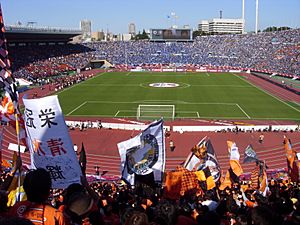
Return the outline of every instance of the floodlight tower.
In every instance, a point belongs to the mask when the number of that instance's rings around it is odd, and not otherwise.
[[[242,0],[242,19],[243,25],[242,32],[244,35],[245,31],[245,0]]]
[[[256,19],[255,32],[257,35],[258,31],[258,20],[259,14],[258,16],[259,6],[259,2],[260,1],[256,0]]]

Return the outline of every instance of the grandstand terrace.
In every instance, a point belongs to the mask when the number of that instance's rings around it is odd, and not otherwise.
[[[16,77],[26,74],[30,75],[34,69],[33,76],[45,76],[42,64],[49,64],[49,62],[57,62],[65,64],[69,66],[73,69],[78,68],[82,68],[87,65],[90,60],[105,60],[117,67],[123,66],[127,68],[145,65],[155,66],[166,65],[171,65],[174,67],[191,67],[197,68],[201,66],[208,66],[213,68],[238,69],[264,72],[270,74],[275,73],[278,75],[297,79],[299,77],[300,29],[292,29],[292,30],[272,32],[265,32],[257,34],[208,36],[197,37],[194,42],[169,42],[161,43],[147,41],[113,42],[95,42],[73,45],[44,47],[46,46],[15,46],[10,48],[10,56],[17,65],[13,65]],[[54,34],[49,36],[49,41],[55,37],[59,37],[59,31]],[[8,35],[8,43],[13,41]],[[15,40],[18,34],[14,33]],[[32,36],[32,42],[34,42],[34,36]],[[23,57],[25,53],[28,57]],[[55,68],[56,63],[52,64]],[[51,74],[55,73],[56,68]],[[20,61],[22,64],[18,65]]]

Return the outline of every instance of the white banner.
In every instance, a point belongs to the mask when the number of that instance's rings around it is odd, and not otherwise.
[[[135,174],[140,175],[145,175],[149,174],[153,172],[155,182],[162,182],[162,175],[165,169],[165,148],[163,126],[163,120],[160,120],[151,124],[140,134],[135,137],[123,142],[118,143],[118,147],[121,159],[121,164],[122,178],[129,182],[132,185],[134,185]]]
[[[74,183],[80,183],[81,170],[76,155],[74,151],[73,144],[69,135],[68,131],[57,96],[50,96],[37,99],[23,99],[25,107],[24,115],[25,117],[25,124],[28,137],[28,144],[31,155],[31,166],[34,168],[44,168],[50,173],[52,180],[52,188],[65,188]]]

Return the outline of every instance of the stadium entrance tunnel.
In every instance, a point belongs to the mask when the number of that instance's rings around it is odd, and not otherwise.
[[[108,68],[114,66],[106,60],[91,60],[86,67],[89,68],[93,69],[102,68]]]

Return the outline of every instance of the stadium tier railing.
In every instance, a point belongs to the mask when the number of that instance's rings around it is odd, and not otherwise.
[[[270,125],[242,125],[234,126],[228,125],[225,125],[221,126],[172,126],[172,130],[172,131],[177,132],[199,132],[204,131],[213,132],[217,132],[225,130],[233,130],[237,128],[242,131],[259,131],[268,130],[270,129]],[[143,123],[137,122],[136,123],[138,124],[120,123],[112,123],[102,122],[102,127],[108,129],[131,130],[142,130],[146,129],[148,125]],[[299,123],[294,125],[272,125],[270,131],[299,131],[300,133],[300,127]],[[66,124],[70,127],[80,127],[81,121],[66,121]],[[92,128],[97,128],[97,124],[96,122],[92,122]],[[163,127],[170,132],[171,126],[165,126]],[[83,122],[86,124],[87,126],[87,122]]]

